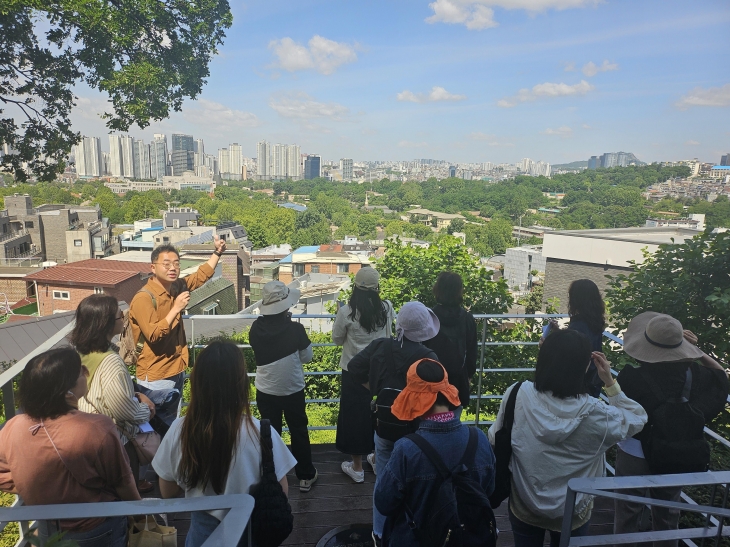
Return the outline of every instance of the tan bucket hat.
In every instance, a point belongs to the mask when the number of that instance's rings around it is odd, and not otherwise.
[[[264,285],[262,292],[262,301],[259,307],[261,315],[275,315],[285,311],[296,304],[300,297],[300,290],[287,287],[282,281],[270,281]]]
[[[633,358],[639,361],[650,363],[688,361],[699,359],[704,354],[701,350],[684,339],[682,325],[678,320],[668,315],[655,312],[645,312],[632,319],[624,335],[624,351]]]

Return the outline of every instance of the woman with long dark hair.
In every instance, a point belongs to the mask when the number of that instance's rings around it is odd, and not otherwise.
[[[31,359],[24,370],[19,383],[19,397],[23,412],[7,422],[0,432],[0,490],[20,495],[26,505],[39,505],[73,503],[94,503],[114,501],[134,501],[140,498],[118,431],[111,419],[106,416],[78,411],[78,403],[87,393],[87,372],[77,352],[69,347],[44,352]],[[63,530],[65,538],[85,547],[123,547],[127,545],[127,517],[122,517],[62,520],[59,527],[55,521],[39,521],[38,532],[43,541]]]
[[[439,356],[441,363],[447,371],[449,382],[458,389],[461,403],[465,409],[469,407],[470,401],[470,382],[476,371],[477,353],[477,344],[476,323],[472,314],[463,308],[463,280],[459,274],[446,271],[439,274],[432,290],[437,303],[432,309],[440,321],[440,330],[436,337],[423,343]]]
[[[605,315],[605,305],[597,285],[589,279],[579,279],[571,283],[568,293],[568,310],[570,317],[568,329],[580,332],[588,339],[593,352],[602,352],[603,332],[606,326]],[[595,363],[591,359],[591,363],[585,375],[585,380],[589,394],[595,397],[600,396],[603,383],[598,375]]]
[[[361,268],[356,274],[352,293],[348,304],[341,307],[338,311],[332,333],[333,342],[343,347],[340,365],[342,372],[340,403],[336,437],[336,446],[339,451],[351,455],[352,461],[344,461],[341,465],[342,470],[357,483],[364,483],[364,471],[362,465],[362,455],[367,455],[369,463],[374,467],[374,441],[371,418],[369,389],[354,381],[348,370],[348,364],[351,359],[376,339],[390,336],[394,316],[392,304],[388,301],[382,301],[379,294],[379,274],[373,267]]]
[[[134,391],[134,385],[125,363],[111,343],[112,338],[121,333],[123,324],[123,315],[114,296],[95,294],[82,299],[76,311],[74,329],[71,335],[71,341],[81,356],[82,363],[89,371],[88,392],[79,402],[79,409],[85,412],[105,415],[111,418],[117,426],[120,438],[125,447],[140,492],[144,493],[152,490],[155,486],[146,481],[139,481],[139,460],[133,440],[140,432],[139,426],[149,421],[154,414],[155,405],[147,397]]]
[[[160,490],[163,498],[175,497],[184,492],[186,498],[207,495],[236,494],[248,494],[251,487],[261,481],[260,422],[250,415],[250,385],[243,353],[233,342],[217,341],[211,343],[198,357],[190,378],[190,402],[186,415],[174,421],[152,463],[160,479]],[[185,547],[200,547],[212,533],[225,515],[225,510],[205,512],[193,512]],[[272,427],[273,456],[277,475],[284,492],[288,492],[287,473],[296,465],[296,461]]]

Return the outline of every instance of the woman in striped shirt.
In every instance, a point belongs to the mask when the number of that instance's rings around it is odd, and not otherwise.
[[[79,409],[85,412],[103,414],[111,418],[118,428],[121,441],[124,445],[140,492],[150,492],[154,486],[146,481],[139,481],[139,460],[134,446],[131,440],[140,432],[139,425],[149,421],[154,416],[155,408],[154,403],[141,393],[135,393],[132,379],[126,365],[111,344],[112,338],[122,332],[123,315],[115,298],[101,294],[94,294],[81,301],[76,311],[76,323],[71,335],[71,341],[80,355],[84,366],[89,370],[87,395],[79,400]]]

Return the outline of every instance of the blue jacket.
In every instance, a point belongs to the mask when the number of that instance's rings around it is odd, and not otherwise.
[[[379,470],[374,496],[374,503],[379,512],[387,516],[389,521],[396,519],[403,514],[407,506],[417,522],[422,522],[427,516],[429,509],[425,505],[431,491],[438,486],[438,473],[430,461],[412,441],[404,438],[396,442],[390,459],[384,470]],[[469,435],[469,428],[460,422],[461,406],[455,412],[455,420],[442,423],[422,420],[417,433],[429,441],[438,452],[448,469],[454,469],[465,453]],[[473,467],[471,471],[488,496],[493,492],[495,480],[495,457],[486,435],[480,431],[478,446]],[[401,547],[418,547],[418,542],[404,520],[397,520],[391,535],[391,544]]]

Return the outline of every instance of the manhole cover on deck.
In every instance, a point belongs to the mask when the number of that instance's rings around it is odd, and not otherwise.
[[[319,541],[315,547],[372,547],[372,524],[350,524],[352,525],[340,526],[326,533]]]

